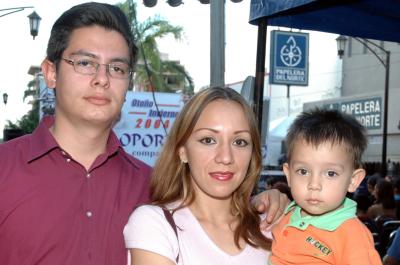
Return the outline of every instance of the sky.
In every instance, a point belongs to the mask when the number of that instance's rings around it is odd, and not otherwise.
[[[0,9],[23,6],[34,6],[34,8],[8,15],[0,18],[1,47],[0,52],[1,61],[0,66],[0,94],[8,93],[9,97],[7,105],[0,103],[0,129],[3,128],[6,118],[14,121],[26,113],[32,107],[26,102],[22,102],[23,92],[33,77],[27,74],[30,66],[39,66],[44,58],[51,28],[56,19],[66,10],[75,5],[86,1],[78,0],[1,0]],[[178,7],[170,7],[165,0],[159,0],[156,6],[152,8],[145,7],[141,0],[137,1],[138,9],[138,20],[143,21],[147,18],[159,15],[169,21],[173,25],[184,27],[185,37],[181,42],[177,42],[171,38],[162,39],[159,43],[159,51],[168,54],[170,60],[179,60],[185,67],[193,78],[195,83],[195,90],[209,84],[210,74],[210,5],[205,5],[196,0],[184,0],[184,4]],[[225,11],[225,83],[230,84],[244,80],[247,76],[255,74],[257,39],[257,27],[248,23],[250,0],[244,0],[240,3],[236,3],[226,0]],[[319,40],[319,48],[310,51],[310,63],[313,58],[321,58],[321,53],[326,53],[326,49],[332,50],[331,59],[336,58],[335,52],[336,46],[333,35],[329,34],[318,33],[315,38]],[[29,31],[28,15],[34,10],[42,17],[38,35],[34,41]],[[110,0],[105,2],[114,4],[122,1]],[[320,67],[319,71],[326,71]]]

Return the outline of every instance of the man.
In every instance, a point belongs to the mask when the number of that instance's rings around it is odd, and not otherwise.
[[[112,5],[92,2],[78,5],[63,13],[53,26],[47,49],[47,56],[41,66],[47,86],[55,89],[56,99],[55,117],[45,117],[33,133],[0,145],[0,265],[7,265],[45,265],[49,264],[82,265],[88,264],[101,265],[127,265],[127,255],[122,232],[130,214],[136,206],[148,200],[148,178],[151,169],[145,164],[125,153],[111,128],[120,112],[138,54],[127,19],[120,9]],[[270,199],[277,202],[269,212],[275,213],[279,196]],[[260,208],[266,207],[261,203]]]
[[[396,265],[400,264],[400,227],[396,230],[395,235],[393,241],[389,247],[385,257],[383,259],[383,264],[386,265]]]
[[[396,216],[399,221],[400,219],[400,176],[396,176],[393,180],[393,187],[394,195],[396,206]]]
[[[0,265],[31,264],[126,264],[126,252],[122,235],[122,229],[134,207],[148,200],[148,178],[150,168],[138,160],[128,155],[123,151],[115,134],[111,131],[112,125],[120,112],[131,77],[133,67],[137,58],[137,52],[126,17],[117,7],[108,4],[86,3],[74,7],[64,13],[54,24],[47,49],[47,57],[41,65],[47,86],[56,89],[56,102],[55,117],[46,117],[32,134],[4,144],[0,149],[0,167],[2,171],[0,178]]]

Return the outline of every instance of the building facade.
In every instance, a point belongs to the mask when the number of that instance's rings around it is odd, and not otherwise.
[[[348,38],[342,59],[342,76],[341,97],[303,104],[305,109],[315,106],[321,106],[337,108],[356,117],[367,129],[369,143],[368,148],[364,156],[364,161],[369,162],[381,162],[383,137],[384,106],[385,70],[384,66],[377,57],[386,63],[386,54],[380,49],[362,40],[361,42],[354,38],[346,37]],[[400,162],[400,75],[398,74],[400,69],[400,44],[391,42],[385,42],[377,40],[368,40],[390,52],[389,77],[387,135],[387,159],[396,162]],[[369,44],[370,50],[365,46]]]

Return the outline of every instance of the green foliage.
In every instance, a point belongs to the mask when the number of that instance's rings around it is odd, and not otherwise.
[[[20,129],[22,130],[24,134],[28,134],[33,132],[33,131],[37,126],[39,122],[39,102],[35,101],[31,110],[15,123],[14,123],[9,120],[7,120],[6,129]]]
[[[32,96],[34,96],[32,97],[36,96],[37,92],[36,89],[32,89],[30,88],[26,90],[25,89],[23,99],[24,101],[27,97]]]
[[[136,3],[131,0],[126,0],[125,2],[117,4],[124,12],[128,18],[134,36],[139,49],[139,54],[138,63],[136,67],[135,83],[148,88],[161,92],[173,92],[172,88],[168,85],[164,74],[168,73],[174,76],[178,80],[182,81],[184,85],[184,93],[188,92],[189,96],[193,94],[194,86],[193,80],[189,74],[179,62],[171,61],[163,61],[157,45],[157,40],[169,36],[173,36],[176,41],[181,41],[183,37],[183,27],[179,26],[174,26],[159,16],[149,18],[142,22],[137,21]],[[148,67],[146,67],[145,61],[146,62]]]
[[[5,129],[19,129],[19,126],[18,125],[14,123],[9,120],[6,120],[7,124],[5,125]]]

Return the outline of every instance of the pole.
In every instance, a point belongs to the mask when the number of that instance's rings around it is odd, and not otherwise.
[[[257,49],[256,66],[255,82],[254,91],[254,103],[253,110],[256,117],[258,121],[258,127],[261,134],[262,129],[262,123],[263,103],[263,99],[265,71],[266,44],[267,28],[267,19],[261,19],[258,25]]]
[[[386,55],[385,76],[385,80],[384,101],[384,116],[383,125],[382,146],[382,157],[381,159],[382,173],[385,178],[387,171],[387,162],[386,164],[387,156],[387,134],[388,112],[388,104],[389,84],[390,62],[390,51],[385,51]]]
[[[210,3],[210,86],[225,86],[224,76],[225,70],[225,9],[224,11],[225,1],[223,0],[211,0]]]
[[[290,115],[290,86],[291,85],[287,84],[287,99],[288,113],[288,118]]]
[[[3,17],[10,14],[22,11],[25,9],[30,8],[35,8],[32,6],[28,6],[24,7],[16,7],[12,8],[0,9],[0,12],[4,11],[8,11],[8,13],[2,14],[1,13],[0,17]]]
[[[385,75],[384,98],[383,128],[382,135],[382,143],[381,166],[381,172],[383,176],[386,176],[387,170],[387,161],[386,163],[387,155],[387,134],[388,112],[388,103],[389,89],[390,57],[390,51],[385,50],[385,49],[373,42],[367,39],[362,39],[355,37],[354,38],[368,49],[381,63],[385,69]],[[377,48],[383,52],[386,56],[385,62],[369,45],[369,44]]]

